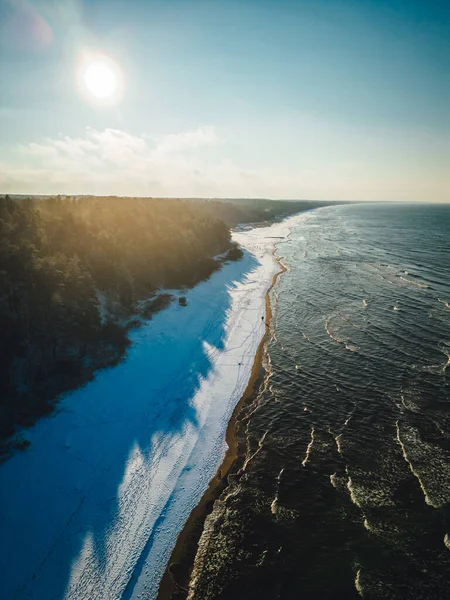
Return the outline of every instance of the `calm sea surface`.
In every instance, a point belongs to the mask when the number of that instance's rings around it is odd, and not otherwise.
[[[272,336],[265,359],[266,376],[257,399],[249,409],[239,431],[245,457],[207,522],[196,561],[191,593],[193,598],[324,599],[443,599],[450,598],[450,206],[350,205],[312,211],[277,251],[289,270],[279,278],[272,297],[275,308]]]

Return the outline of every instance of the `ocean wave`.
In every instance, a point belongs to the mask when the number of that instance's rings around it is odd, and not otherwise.
[[[432,365],[423,365],[419,367],[422,372],[429,373],[434,375],[445,376],[446,372],[450,365],[450,351],[445,349],[441,348],[441,352],[446,356],[447,360],[445,363],[438,364]]]
[[[330,475],[330,482],[333,487],[337,491],[341,493],[346,497],[348,497],[348,489],[347,485],[348,481],[347,475],[336,472]]]
[[[347,318],[345,318],[340,315],[333,315],[325,320],[325,330],[328,336],[336,343],[340,344],[347,350],[351,352],[357,352],[361,349],[357,345],[353,343],[348,339],[338,334],[335,329],[332,328],[330,323],[333,318],[339,318],[345,321],[350,323],[354,328],[360,329],[360,327],[354,324]]]
[[[422,282],[417,282],[402,276],[400,276],[400,279],[405,282],[416,286],[422,288],[427,289],[431,287],[429,285]]]
[[[343,441],[343,436],[344,435],[340,434],[334,437],[334,439],[336,444],[337,450],[340,455],[343,455],[343,449],[342,451]]]
[[[258,446],[256,450],[251,454],[247,453],[248,455],[243,465],[241,471],[245,471],[249,463],[254,460],[254,459],[260,452],[263,448],[265,439],[267,435],[269,432],[269,430],[266,430],[262,436],[258,441]]]
[[[362,583],[362,573],[361,568],[358,568],[355,579],[354,583],[356,591],[358,592],[361,597],[363,597],[364,593]]]
[[[347,344],[346,342],[345,347],[345,348],[351,352],[358,352],[360,349],[360,347],[352,344]]]
[[[363,524],[364,528],[371,534],[376,536],[384,540],[389,543],[393,543],[397,545],[402,532],[400,528],[396,526],[392,523],[382,522],[384,521],[375,522],[375,520],[371,520],[364,514]]]
[[[385,265],[370,263],[366,263],[362,263],[358,266],[364,271],[380,278],[384,281],[393,285],[398,285],[398,281],[396,280],[398,276],[397,269]]]
[[[389,486],[384,486],[383,481],[376,477],[374,473],[369,472],[358,475],[351,476],[349,466],[346,466],[347,482],[347,489],[351,500],[353,504],[362,510],[372,508],[389,507],[393,507],[394,503],[391,497],[391,491]],[[364,478],[364,482],[362,482],[362,474]],[[367,479],[367,485],[363,484]]]
[[[356,410],[357,406],[355,403],[354,406],[352,410],[350,412],[347,418],[344,423],[344,426],[348,426],[348,425],[354,414]]]
[[[421,439],[419,431],[415,428],[407,424],[401,424],[398,420],[396,424],[397,440],[402,450],[403,457],[408,464],[411,471],[416,478],[424,495],[426,504],[437,509],[450,502],[450,454],[435,444],[432,444]]]
[[[417,393],[409,392],[407,397],[406,394],[401,394],[400,398],[401,400],[401,405],[408,411],[418,414],[422,414],[422,409],[417,402],[419,398]]]
[[[340,313],[338,313],[338,316],[343,320],[348,323],[354,328],[360,330],[361,330],[361,326],[355,323],[346,315],[344,315]]]
[[[314,427],[312,427],[311,432],[311,438],[306,450],[305,458],[302,462],[302,466],[305,467],[308,462],[309,458],[315,439],[315,431]]]
[[[315,343],[311,338],[311,337],[306,334],[303,331],[302,333],[303,337],[312,344],[316,344]]]
[[[272,503],[271,504],[271,510],[272,514],[276,515],[278,511],[278,507],[279,489],[282,475],[284,471],[283,467],[278,474],[276,482],[276,491],[274,499]]]

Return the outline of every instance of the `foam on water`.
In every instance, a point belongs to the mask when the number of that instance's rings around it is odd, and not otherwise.
[[[314,427],[312,427],[311,432],[311,438],[306,450],[306,452],[304,460],[302,461],[302,465],[305,467],[308,462],[310,454],[314,444],[315,438],[315,432]]]
[[[402,450],[403,456],[408,464],[413,474],[417,479],[424,495],[425,501],[428,505],[437,509],[450,502],[450,455],[442,449],[421,439],[418,430],[410,425],[404,424],[400,425],[398,420],[396,424],[397,436],[397,440]]]
[[[361,569],[359,568],[356,573],[356,575],[354,583],[355,588],[362,598],[364,596],[363,591],[362,582],[362,578]]]
[[[343,454],[343,439],[344,439],[342,434],[338,434],[340,435],[334,437],[337,448],[338,453],[341,455]],[[345,421],[345,425],[347,425],[349,423],[351,416]]]
[[[416,286],[422,288],[429,288],[429,285],[421,282],[413,281],[409,279],[402,276],[401,275],[400,279],[405,282]]]
[[[279,489],[282,475],[284,471],[284,468],[282,468],[277,477],[276,490],[275,496],[273,501],[271,505],[271,510],[272,514],[276,514],[278,510],[278,505]]]

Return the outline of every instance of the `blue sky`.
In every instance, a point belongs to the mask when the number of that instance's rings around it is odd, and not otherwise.
[[[450,195],[450,7],[446,1],[292,0],[127,0],[0,0],[0,78],[3,84],[0,99],[0,191],[14,193],[84,193],[181,196],[243,196],[331,199],[449,201]],[[97,104],[77,87],[77,67],[84,52],[101,52],[119,64],[124,82],[120,101],[110,105]]]

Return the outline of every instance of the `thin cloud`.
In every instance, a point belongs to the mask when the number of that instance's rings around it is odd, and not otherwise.
[[[84,137],[61,136],[55,139],[45,138],[41,143],[33,142],[19,147],[20,163],[5,162],[0,165],[0,185],[9,192],[40,193],[62,193],[75,194],[84,193],[146,195],[162,194],[171,195],[187,195],[196,193],[195,187],[199,185],[199,179],[209,179],[207,172],[211,167],[201,156],[202,150],[223,143],[213,127],[203,127],[196,130],[168,135],[156,140],[143,136],[136,136],[117,129],[107,129],[100,131],[93,128],[86,128]],[[218,191],[218,186],[203,183],[202,190]]]
[[[201,127],[195,130],[167,135],[157,139],[144,135],[136,136],[124,131],[110,128],[101,131],[87,127],[82,137],[58,136],[18,147],[18,157],[11,153],[0,165],[0,192],[32,194],[88,194],[133,196],[218,197],[249,197],[372,200],[426,200],[430,197],[438,198],[444,194],[440,180],[433,185],[418,173],[391,173],[384,180],[368,174],[367,164],[342,159],[321,167],[305,161],[297,167],[249,169],[227,157],[227,142],[219,135],[214,127]],[[411,198],[411,188],[416,194]]]

